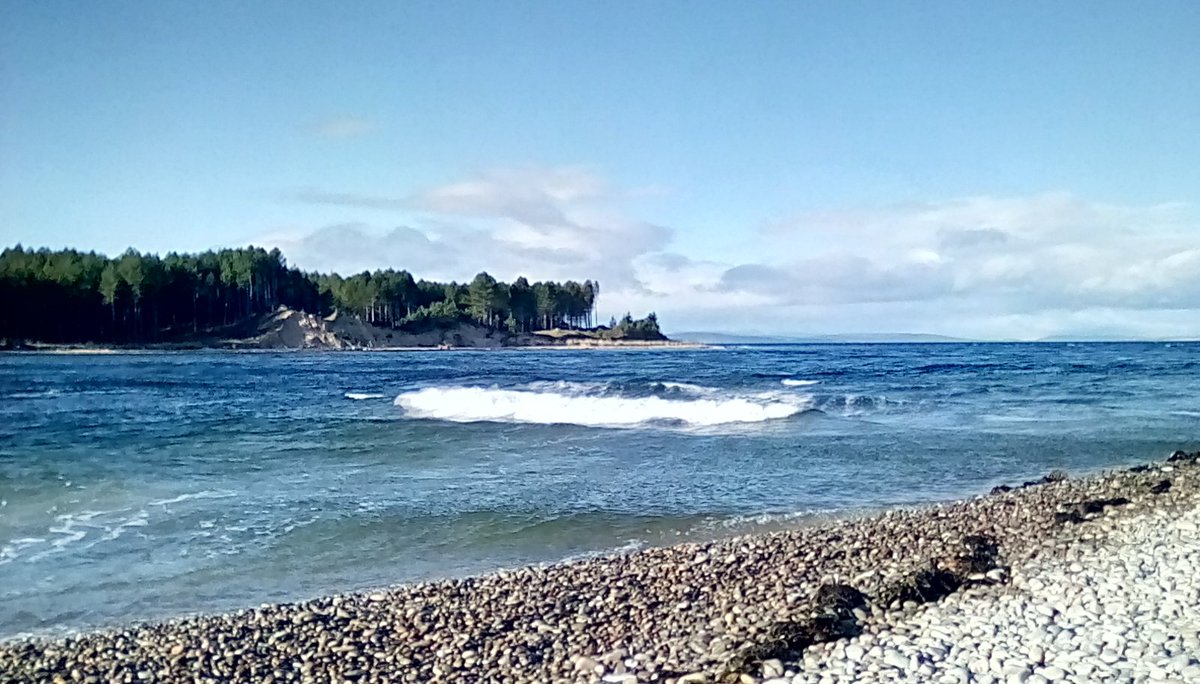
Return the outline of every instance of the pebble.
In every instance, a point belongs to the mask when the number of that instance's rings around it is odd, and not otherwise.
[[[1063,680],[1066,676],[1065,672],[1060,668],[1051,666],[1039,670],[1037,674],[1052,682]]]
[[[893,650],[886,650],[884,654],[883,661],[886,664],[902,671],[908,671],[909,659],[904,656],[897,651]]]
[[[460,681],[502,684],[530,682],[631,684],[635,682],[713,683],[924,682],[1171,681],[1200,682],[1200,632],[1192,616],[1200,600],[1200,535],[1196,534],[1200,462],[1174,460],[1173,487],[1153,494],[1159,473],[1117,472],[1022,488],[1000,495],[832,521],[766,534],[658,548],[573,562],[317,599],[53,638],[0,642],[0,682],[376,682]],[[965,538],[981,534],[999,543],[1000,567],[962,569],[970,585],[934,603],[904,599],[856,607],[848,613],[865,631],[861,636],[763,659],[723,677],[747,648],[762,645],[777,625],[810,617],[815,591],[825,583],[849,581],[870,598],[881,596],[897,579],[943,563],[962,563]],[[1059,519],[1054,514],[1081,508],[1085,502],[1105,511],[1091,520]],[[1134,506],[1097,504],[1117,497],[1129,499]]]
[[[876,664],[899,670],[902,681],[930,681],[923,667],[942,673],[939,682],[998,681],[1010,684],[1046,684],[1056,682],[1200,682],[1200,665],[1189,650],[1173,661],[1170,635],[1199,635],[1200,624],[1192,614],[1175,606],[1200,606],[1200,537],[1193,532],[1200,527],[1200,493],[1194,493],[1177,508],[1103,520],[1104,535],[1067,539],[1012,570],[1019,592],[1005,591],[998,586],[964,598],[929,604],[917,613],[900,613],[873,624],[856,641],[869,640],[883,649],[865,652],[853,643],[826,649],[821,657],[803,662],[794,683],[809,682],[818,672],[828,684],[859,681],[853,673],[845,673],[839,658],[869,670]],[[922,664],[906,663],[900,651],[909,640],[919,643],[952,642],[949,651],[924,647]],[[948,635],[978,635],[976,643]]]
[[[777,678],[783,675],[784,671],[784,667],[781,661],[777,659],[768,659],[762,663],[763,677],[767,679]]]

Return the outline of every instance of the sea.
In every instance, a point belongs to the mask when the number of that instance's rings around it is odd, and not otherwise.
[[[332,353],[197,352],[76,355],[25,353],[0,354],[0,638],[53,634],[310,598],[315,596],[798,526],[847,515],[978,495],[1001,483],[1018,484],[1058,468],[1079,475],[1151,460],[1200,444],[1200,343],[1032,343],[1028,344],[850,344],[734,346],[662,350],[526,350]]]

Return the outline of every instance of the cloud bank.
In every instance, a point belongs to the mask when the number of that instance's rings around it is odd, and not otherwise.
[[[641,193],[616,188],[593,171],[579,167],[497,169],[452,183],[392,197],[313,189],[293,193],[297,201],[344,209],[350,216],[365,210],[395,213],[395,225],[378,225],[378,216],[269,237],[302,267],[350,272],[386,267],[407,268],[419,276],[464,280],[483,269],[500,278],[596,279],[602,283],[602,313],[657,310],[669,328],[781,333],[930,332],[980,338],[1033,339],[1051,335],[1171,337],[1200,335],[1200,227],[1192,207],[1178,203],[1123,207],[1062,192],[1010,197],[982,196],[879,207],[828,208],[735,228],[747,236],[747,249],[761,257],[741,263],[694,259],[670,228],[636,218],[630,206]]]
[[[483,269],[504,280],[524,275],[532,279],[596,279],[615,292],[636,292],[644,289],[634,263],[642,256],[662,252],[673,238],[670,229],[634,218],[620,209],[622,197],[593,173],[577,168],[502,170],[403,196],[387,197],[306,189],[292,196],[299,201],[356,210],[390,210],[406,217],[401,225],[382,229],[361,220],[321,227],[310,232],[269,237],[296,263],[305,267],[350,272],[380,268],[405,268],[422,277],[465,280]]]

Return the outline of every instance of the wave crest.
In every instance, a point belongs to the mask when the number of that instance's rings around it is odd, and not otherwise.
[[[708,426],[739,423],[755,423],[792,416],[811,408],[811,399],[803,396],[786,400],[739,396],[687,399],[666,399],[655,396],[632,397],[582,395],[551,391],[533,391],[471,387],[433,387],[400,394],[393,402],[411,417],[461,422],[481,422],[563,424],[599,427],[625,427],[657,423],[670,423],[688,426]]]
[[[782,385],[790,387],[801,387],[819,384],[820,380],[805,380],[785,378],[780,381]]]

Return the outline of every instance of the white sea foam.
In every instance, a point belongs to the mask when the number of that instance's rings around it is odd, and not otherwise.
[[[50,390],[36,391],[21,391],[10,393],[6,398],[15,399],[31,399],[53,397],[58,395],[59,391],[55,389],[48,389]]]
[[[781,529],[799,526],[809,521],[826,519],[835,514],[834,509],[810,509],[800,511],[735,515],[728,517],[706,517],[687,529],[677,532],[677,536],[706,538],[716,536],[725,536],[732,533],[742,534],[765,529]]]
[[[800,380],[788,378],[780,380],[782,385],[792,387],[799,387],[812,386],[817,384],[821,381],[815,380]]]
[[[628,539],[621,545],[607,548],[573,554],[564,557],[556,561],[542,564],[542,567],[556,563],[569,563],[596,558],[600,558],[612,555],[623,555],[633,553],[642,549],[646,548],[647,544],[646,540],[636,539]]]
[[[0,566],[14,560],[20,555],[20,551],[27,547],[35,546],[46,543],[46,539],[35,537],[28,537],[24,538],[18,538],[0,547]]]
[[[80,516],[62,515],[56,517],[60,524],[48,527],[48,532],[58,536],[50,540],[50,549],[44,550],[32,557],[32,560],[38,560],[50,554],[60,552],[88,536],[88,521],[96,514],[93,512],[81,514]]]
[[[13,540],[0,547],[0,565],[28,556],[28,561],[35,562],[55,554],[88,549],[98,544],[115,541],[131,530],[150,526],[157,507],[164,507],[194,499],[218,499],[236,496],[236,492],[229,490],[204,490],[148,502],[144,507],[136,509],[129,507],[106,510],[84,510],[54,515],[54,523],[47,527],[45,536],[29,537]],[[51,512],[57,511],[57,507],[52,507]]]
[[[113,526],[108,528],[103,540],[108,541],[116,540],[124,533],[126,529],[138,527],[145,527],[149,525],[148,512],[141,509],[138,513],[126,520],[119,522]]]
[[[387,395],[380,393],[371,393],[347,392],[343,395],[350,400],[367,400],[384,398]]]
[[[525,384],[522,389],[534,392],[544,393],[553,393],[577,395],[601,393],[607,391],[611,385],[601,382],[581,382],[560,380],[552,381],[533,381]]]
[[[100,543],[119,539],[128,529],[145,527],[150,524],[149,513],[145,508],[133,511],[129,507],[113,510],[88,510],[54,516],[56,522],[45,530],[52,536],[14,540],[0,549],[0,565],[24,556],[23,551],[37,551],[27,559],[34,562],[71,549],[87,549]]]
[[[766,513],[739,515],[727,518],[713,520],[699,526],[701,528],[714,528],[735,529],[776,524],[783,524],[812,515],[810,513],[792,512],[790,513]]]
[[[786,401],[737,396],[696,399],[666,399],[655,397],[592,396],[573,394],[471,387],[433,387],[400,394],[393,402],[404,409],[409,416],[458,422],[488,422],[554,424],[568,424],[602,427],[625,427],[657,422],[668,422],[691,426],[707,426],[736,423],[754,423],[789,417],[810,408],[811,400],[806,397],[793,397]]]
[[[229,498],[235,496],[236,492],[229,490],[200,490],[202,491],[186,493],[169,498],[151,501],[148,505],[153,506],[164,506],[183,502],[184,501],[198,499],[214,499]]]
[[[667,389],[672,389],[684,392],[688,392],[698,394],[708,394],[716,391],[715,389],[694,384],[679,382],[664,381],[664,382],[656,383]]]

